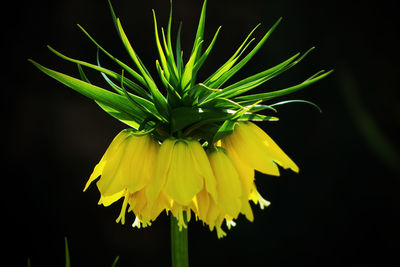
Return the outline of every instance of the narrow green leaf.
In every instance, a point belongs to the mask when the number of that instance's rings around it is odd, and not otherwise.
[[[202,123],[206,123],[219,121],[223,121],[230,118],[233,115],[222,110],[204,109],[192,107],[178,107],[171,110],[171,131],[174,132],[181,130],[191,125],[199,122]]]
[[[320,75],[315,77],[315,74],[313,79],[308,79],[305,81],[297,85],[287,88],[284,89],[271,92],[256,94],[251,95],[241,96],[234,98],[237,101],[241,104],[244,105],[245,103],[249,103],[253,101],[260,101],[258,100],[266,101],[270,100],[274,98],[289,94],[295,92],[304,88],[324,78],[332,72],[332,69],[331,71],[321,74]]]
[[[219,129],[218,129],[213,138],[212,143],[214,143],[226,136],[232,134],[234,130],[235,124],[236,122],[232,120],[226,120]]]
[[[123,80],[120,74],[115,73],[116,75],[116,79],[119,83],[123,82],[125,86],[126,86],[132,90],[140,96],[146,99],[151,101],[152,100],[152,96],[143,88],[139,85],[129,80],[128,78],[124,77],[124,79]],[[106,74],[106,73],[101,72],[101,74],[107,83],[115,90],[121,94],[121,90],[110,80]],[[99,49],[97,49],[96,58],[97,62],[97,66],[101,67],[99,55]]]
[[[116,267],[116,265],[119,259],[119,256],[117,256],[111,266],[112,267]]]
[[[87,97],[100,102],[105,105],[122,113],[129,114],[131,115],[139,120],[143,120],[144,115],[141,111],[134,108],[129,101],[125,97],[111,92],[86,82],[44,67],[32,60],[28,60],[32,63],[40,70],[51,77],[57,80],[65,85]]]
[[[131,115],[124,113],[121,112],[106,105],[101,103],[101,102],[95,100],[95,103],[99,105],[104,111],[113,117],[117,119],[131,127],[135,129],[137,129],[139,125],[139,123],[135,121],[133,117]],[[81,79],[82,80],[88,83],[90,83],[90,82],[86,76],[81,66],[78,63],[78,67]],[[114,84],[114,86],[118,87],[119,88],[115,90],[121,90],[119,87]],[[109,82],[113,84],[111,81]]]
[[[197,49],[195,49],[186,65],[185,66],[183,74],[181,80],[181,87],[183,91],[184,92],[188,90],[191,86],[193,82],[192,77],[193,79],[193,68],[195,63],[197,52],[200,47],[200,46],[202,43],[202,41],[198,43]]]
[[[159,36],[158,32],[158,28],[157,24],[156,15],[154,9],[151,11],[153,12],[154,28],[156,43],[157,48],[161,64],[161,65],[163,69],[164,75],[169,82],[170,75],[170,72],[167,64],[167,60],[162,47]]]
[[[285,67],[288,65],[300,55],[298,53],[285,61],[271,68],[257,74],[248,77],[225,88],[220,91],[216,92],[208,98],[217,97],[225,97],[230,98],[239,95],[259,86],[267,81],[280,74],[287,69]]]
[[[253,48],[251,52],[244,57],[244,58],[228,71],[221,76],[218,80],[213,83],[211,87],[215,88],[219,88],[220,87],[227,81],[249,61],[264,44],[275,29],[281,21],[282,19],[281,17],[270,29],[263,37],[257,45]]]
[[[210,44],[207,48],[206,50],[196,63],[194,67],[194,72],[197,73],[204,63],[211,51],[216,41],[221,28],[221,25],[217,30]]]
[[[205,25],[205,20],[206,12],[207,0],[204,0],[198,25],[197,31],[196,34],[195,39],[192,50],[191,55],[195,54],[195,62],[197,61],[202,50],[202,43],[201,43],[203,40]]]
[[[321,113],[322,113],[322,109],[316,104],[310,101],[304,100],[285,100],[287,101],[283,101],[269,105],[272,107],[286,104],[293,103],[303,103],[308,104],[314,107]]]
[[[147,86],[147,84],[145,80],[142,76],[132,69],[127,65],[119,60],[113,56],[97,43],[92,36],[90,36],[86,30],[80,25],[79,24],[77,25],[88,38],[105,54],[111,59],[127,71],[133,77],[139,81],[142,85]]]
[[[216,80],[224,73],[222,70],[227,70],[233,65],[231,61],[236,61],[244,50],[253,40],[251,40],[248,44],[247,42],[250,37],[253,33],[259,26],[260,24],[257,25],[257,26],[253,28],[251,32],[250,32],[242,43],[239,47],[231,57],[214,73],[204,81],[204,85],[210,86],[210,84]],[[230,67],[228,68],[227,69],[228,64]],[[215,88],[217,87],[212,87]]]
[[[216,91],[220,91],[217,89],[213,89],[208,87],[201,83],[200,83],[191,87],[185,94],[183,98],[185,102],[189,105],[192,105],[203,102],[203,99],[207,97],[209,95]]]
[[[68,242],[66,237],[64,238],[65,248],[65,266],[67,267],[71,267],[70,256],[68,245]]]
[[[278,121],[279,119],[279,118],[272,116],[268,116],[259,114],[251,113],[246,113],[237,119],[237,121]]]
[[[117,22],[117,18],[112,5],[110,0],[108,0],[108,2],[110,10],[114,25],[119,36],[119,31]]]
[[[171,107],[175,107],[179,102],[181,99],[181,97],[177,92],[174,87],[170,84],[166,78],[158,60],[156,60],[156,67],[162,82],[163,82],[164,86],[165,87],[167,91],[167,95],[168,103],[169,103]]]
[[[140,72],[143,76],[153,97],[154,103],[156,107],[159,112],[163,117],[163,121],[166,122],[169,115],[169,111],[168,104],[165,98],[158,89],[155,83],[141,61],[140,60],[133,49],[123,29],[119,19],[117,17],[117,21],[120,34],[125,47],[138,68]]]
[[[116,80],[121,81],[121,76],[113,71],[107,69],[100,66],[99,67],[99,62],[98,60],[98,65],[96,65],[79,60],[78,60],[68,57],[57,51],[53,48],[49,46],[47,46],[49,50],[61,58],[68,61],[87,67],[95,70],[100,72],[102,75],[106,74]],[[128,79],[125,79],[126,83],[126,85],[140,95],[141,96],[150,99],[150,96],[147,91],[137,84]]]
[[[182,26],[182,22],[180,22],[177,34],[176,45],[176,54],[177,62],[178,74],[179,74],[178,78],[180,77],[182,72],[183,58],[183,52],[181,49],[181,36]]]
[[[137,130],[139,129],[140,125],[140,120],[137,119],[139,118],[135,118],[131,115],[127,113],[123,112],[120,111],[110,107],[98,101],[95,101],[104,111],[113,117],[127,125]]]

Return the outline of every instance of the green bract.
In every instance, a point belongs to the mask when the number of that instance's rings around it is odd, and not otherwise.
[[[232,84],[226,85],[230,78],[234,75],[255,55],[278,25],[281,19],[277,21],[254,47],[246,55],[245,51],[255,39],[249,38],[258,26],[254,28],[235,52],[217,71],[200,83],[197,79],[197,75],[212,50],[221,28],[218,28],[210,44],[206,46],[203,40],[205,24],[206,0],[203,5],[195,39],[191,53],[187,62],[183,62],[180,37],[181,33],[181,24],[179,27],[176,40],[175,49],[172,45],[171,35],[172,17],[172,4],[167,29],[159,30],[154,9],[153,12],[156,46],[159,58],[156,62],[156,69],[160,79],[157,83],[134,50],[119,20],[116,16],[109,0],[109,5],[114,23],[119,36],[134,64],[134,69],[114,57],[102,47],[79,25],[84,34],[97,46],[97,63],[93,64],[68,57],[50,47],[48,48],[58,56],[66,60],[77,64],[80,75],[80,80],[47,68],[30,59],[34,65],[46,74],[82,94],[94,100],[106,112],[135,129],[140,133],[146,133],[151,132],[162,141],[169,136],[188,135],[201,139],[210,143],[214,143],[226,135],[232,133],[235,121],[267,121],[276,120],[278,118],[259,114],[263,110],[275,110],[272,106],[290,102],[286,101],[268,105],[262,103],[284,95],[292,93],[314,83],[327,76],[331,71],[327,72],[321,71],[299,84],[283,89],[270,92],[251,94],[244,94],[291,68],[303,59],[313,48],[302,55],[299,53],[273,67]],[[91,84],[84,72],[83,67],[99,71],[112,90],[108,90]],[[117,72],[101,67],[99,60],[100,51],[112,59],[123,71]],[[161,83],[163,90],[158,87]]]

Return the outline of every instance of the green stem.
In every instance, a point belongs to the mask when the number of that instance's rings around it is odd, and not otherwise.
[[[188,236],[187,229],[188,228],[182,227],[181,231],[179,228],[177,219],[171,214],[170,216],[171,220],[171,249],[172,263],[172,267],[189,267],[188,246]]]

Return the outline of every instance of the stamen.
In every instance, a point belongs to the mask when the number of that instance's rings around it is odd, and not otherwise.
[[[128,198],[127,194],[128,196],[127,192],[124,197],[124,201],[122,205],[121,211],[118,218],[117,217],[116,221],[118,224],[121,220],[121,224],[125,224],[125,216],[128,202]]]

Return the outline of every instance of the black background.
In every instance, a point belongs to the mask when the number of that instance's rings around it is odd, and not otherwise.
[[[190,223],[190,266],[372,266],[381,266],[398,263],[399,240],[398,229],[400,171],[399,156],[400,109],[399,104],[399,22],[395,1],[271,1],[251,0],[243,1],[211,0],[208,4],[205,43],[209,43],[218,25],[223,26],[219,39],[199,78],[205,78],[214,71],[233,53],[250,30],[259,23],[263,23],[254,36],[258,39],[282,15],[283,21],[265,45],[235,79],[261,71],[313,46],[317,47],[304,61],[288,72],[264,86],[260,90],[281,89],[302,81],[321,69],[335,69],[334,73],[320,82],[296,94],[281,99],[304,99],[314,101],[323,109],[322,115],[309,105],[291,104],[277,108],[280,121],[260,124],[281,147],[301,168],[299,175],[285,170],[279,178],[256,175],[259,190],[273,205],[262,211],[254,206],[255,220],[252,224],[241,217],[225,239],[220,240],[198,222]],[[97,205],[99,195],[94,185],[84,194],[82,189],[93,168],[112,139],[125,126],[100,110],[96,104],[39,72],[26,59],[31,58],[48,67],[74,76],[78,75],[75,65],[59,59],[45,48],[47,44],[69,56],[95,63],[96,49],[75,24],[80,23],[103,47],[125,62],[129,60],[115,32],[106,0],[69,1],[14,1],[3,13],[3,57],[2,94],[4,145],[2,200],[3,240],[10,266],[26,266],[27,259],[31,258],[32,266],[64,266],[64,235],[69,239],[72,266],[110,266],[116,256],[120,256],[119,266],[170,266],[169,245],[169,220],[164,214],[151,227],[139,230],[131,228],[132,214],[128,216],[127,225],[122,226],[113,222],[119,213],[121,202],[107,208]],[[159,26],[166,26],[170,1],[113,1],[113,5],[137,53],[155,76],[156,53],[151,9],[156,9]],[[181,19],[183,23],[182,40],[186,55],[190,52],[202,1],[174,0],[174,34]],[[89,72],[91,81],[102,82],[97,73]],[[103,57],[105,66],[110,63]]]

